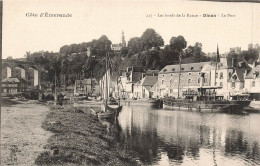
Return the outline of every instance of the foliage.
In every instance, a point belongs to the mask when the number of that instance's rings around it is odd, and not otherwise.
[[[141,44],[143,52],[145,50],[152,49],[150,48],[154,47],[158,49],[159,49],[159,47],[164,45],[164,40],[162,38],[154,29],[149,28],[142,34],[141,39]]]
[[[185,49],[183,59],[183,63],[193,63],[209,61],[211,60],[209,56],[208,58],[202,50],[202,44],[198,42],[196,42],[194,46],[189,46],[187,47],[189,48]]]
[[[137,53],[142,51],[142,39],[139,37],[134,37],[130,39],[128,43],[128,50],[129,48],[128,57],[129,57]]]
[[[246,60],[249,64],[251,64],[255,61],[258,60],[259,56],[259,51],[256,49],[252,48],[246,51],[242,51],[239,55],[240,58],[242,59],[242,58]]]
[[[171,48],[179,53],[184,49],[185,49],[187,45],[187,41],[185,40],[183,36],[180,36],[176,37],[172,37],[170,40],[170,46]]]

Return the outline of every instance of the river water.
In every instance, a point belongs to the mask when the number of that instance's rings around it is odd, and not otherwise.
[[[226,166],[260,165],[260,114],[239,115],[219,113],[200,113],[196,112],[180,111],[157,109],[153,109],[148,106],[137,105],[133,106],[124,106],[118,118],[119,126],[118,142],[126,149],[131,149],[139,156],[135,159],[143,165],[159,165],[163,166],[172,165],[181,165],[190,166],[194,165],[207,166]]]

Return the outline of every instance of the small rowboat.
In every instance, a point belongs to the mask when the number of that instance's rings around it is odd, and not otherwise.
[[[115,113],[113,112],[99,112],[98,114],[97,112],[98,118],[106,118],[104,119],[110,118],[114,118],[115,117]]]

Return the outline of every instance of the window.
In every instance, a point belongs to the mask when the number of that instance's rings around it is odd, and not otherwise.
[[[223,83],[221,81],[220,83],[220,87],[223,87]]]
[[[182,74],[178,74],[181,76],[182,76]]]
[[[165,76],[163,75],[162,75],[163,77]]]
[[[255,87],[255,81],[252,81],[252,87]]]
[[[216,73],[215,77],[218,78],[218,73]]]
[[[173,76],[173,74],[170,75]]]
[[[173,80],[170,80],[170,84],[174,83],[173,82]]]
[[[175,71],[175,68],[172,68],[172,71]]]
[[[204,83],[208,82],[207,81],[207,78],[204,78]]]
[[[163,72],[166,72],[167,70],[168,69],[163,69]]]
[[[192,70],[195,68],[191,67],[191,71]]]
[[[173,89],[170,89],[170,93],[173,93]]]
[[[198,80],[198,83],[200,83],[200,77]]]
[[[223,79],[223,72],[221,72],[220,75],[220,79]]]
[[[188,79],[188,83],[191,83],[191,79]]]
[[[184,70],[184,68],[180,69],[183,70]]]
[[[162,80],[162,86],[164,84],[164,80]]]
[[[188,73],[189,77],[191,74],[192,73]]]
[[[233,77],[232,76],[232,73],[230,71],[229,73],[229,78]]]
[[[232,88],[235,88],[235,82],[232,82]]]

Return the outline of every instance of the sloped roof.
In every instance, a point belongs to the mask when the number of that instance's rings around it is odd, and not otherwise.
[[[85,79],[83,80],[76,80],[76,83],[78,84],[82,83],[80,84],[90,85],[91,83],[91,79]],[[97,80],[96,79],[92,79],[92,84],[98,84]]]
[[[256,65],[258,66],[252,68],[252,69],[247,75],[245,78],[246,79],[253,79],[253,74],[257,73],[256,72],[260,73],[260,65]],[[257,76],[258,79],[260,77],[259,73]]]
[[[243,68],[235,68],[235,72],[233,73],[231,78],[228,80],[229,82],[233,81],[238,82],[243,82],[244,81],[244,77],[245,69]],[[238,79],[234,79],[233,75],[234,77],[236,74],[237,78]]]
[[[20,78],[12,77],[8,78],[4,78],[2,81],[2,83],[8,83],[8,82],[12,83],[16,83],[25,82],[25,80]]]
[[[202,69],[201,72],[203,72],[210,71],[215,69],[215,65],[211,64],[205,64]]]
[[[147,76],[143,78],[135,84],[135,85],[139,84],[137,85],[148,86],[152,86],[156,84],[158,80],[158,76]]]
[[[144,77],[145,79],[144,78],[143,86],[153,86],[158,80],[158,76],[148,76]]]
[[[153,74],[158,75],[159,71],[160,70],[147,70],[146,73],[147,75],[151,75],[152,77]]]
[[[182,68],[181,72],[188,72],[201,71],[201,69],[202,69],[204,65],[209,64],[211,64],[211,62],[200,62],[198,63],[193,63],[185,64],[181,64],[181,68]],[[180,71],[180,67],[178,63],[177,65],[168,65],[166,66],[159,72],[160,74],[165,73],[175,73]]]

